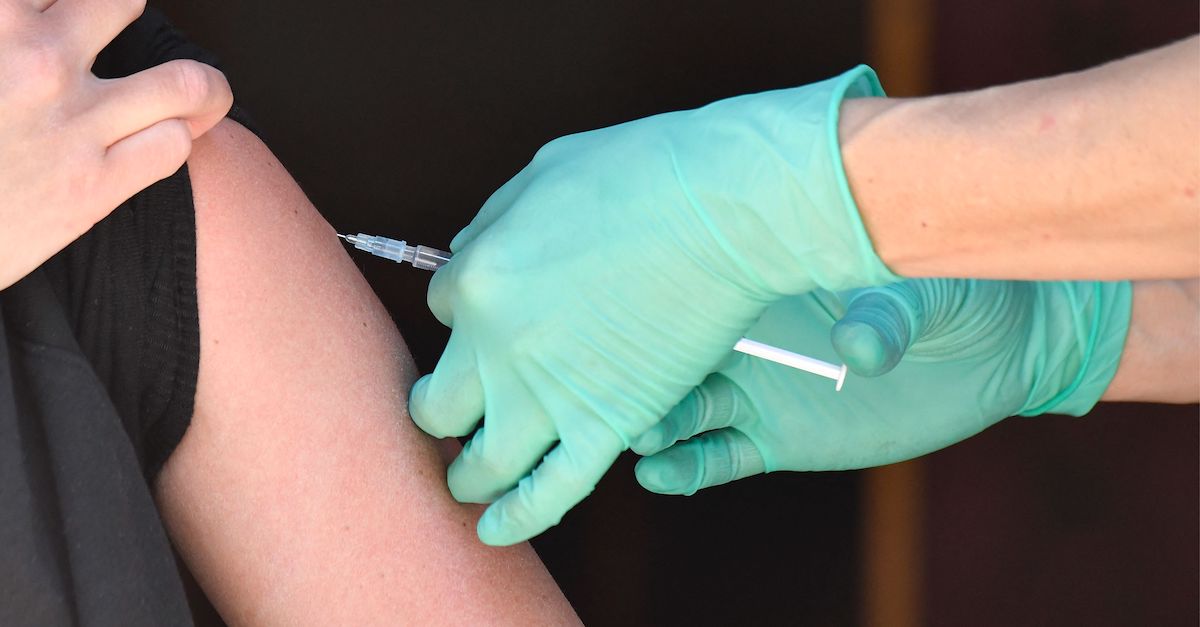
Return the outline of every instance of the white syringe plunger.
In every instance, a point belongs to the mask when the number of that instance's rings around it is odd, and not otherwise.
[[[747,338],[743,338],[734,345],[734,350],[757,357],[831,379],[835,381],[835,391],[840,391],[843,387],[848,367],[844,364],[840,366],[762,343]]]

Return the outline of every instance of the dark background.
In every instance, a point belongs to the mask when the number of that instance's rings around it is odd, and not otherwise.
[[[220,54],[240,102],[253,113],[271,146],[330,222],[341,231],[376,233],[444,247],[494,189],[519,170],[541,144],[561,135],[752,91],[798,85],[837,73],[878,54],[880,30],[869,26],[886,2],[812,0],[529,2],[334,3],[305,0],[173,0],[155,3],[198,42]],[[1199,621],[1197,407],[1105,406],[1087,418],[1014,419],[923,461],[921,560],[904,566],[923,583],[915,622],[936,625],[1195,625]],[[852,625],[863,622],[862,494],[860,473],[778,474],[709,490],[692,498],[652,497],[632,480],[632,458],[626,456],[608,475],[591,498],[533,543],[582,618],[591,625],[756,624]],[[1130,0],[925,1],[926,90],[955,90],[1079,69],[1195,33],[1199,18],[1194,0],[1143,3]],[[362,258],[359,265],[397,322],[422,370],[431,370],[449,333],[424,308],[428,274]]]

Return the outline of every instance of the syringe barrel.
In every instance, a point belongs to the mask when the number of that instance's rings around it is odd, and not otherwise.
[[[449,261],[451,253],[434,248],[420,245],[416,246],[409,245],[403,240],[396,240],[385,237],[360,233],[350,239],[356,248],[377,256],[391,260],[397,263],[407,262],[420,269],[431,271],[435,271]]]
[[[412,260],[412,265],[417,268],[426,270],[435,271],[449,261],[451,253],[434,248],[421,245],[417,245],[415,250],[415,254]]]
[[[394,240],[389,238],[359,233],[356,237],[355,247],[376,256],[386,258],[398,263],[411,260],[411,257],[406,258],[405,251],[410,248],[404,240]]]

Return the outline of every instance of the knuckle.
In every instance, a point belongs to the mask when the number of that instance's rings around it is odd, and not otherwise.
[[[48,37],[35,37],[26,42],[15,58],[16,76],[24,93],[39,99],[57,98],[69,84],[70,68],[65,51]]]
[[[576,135],[566,135],[554,139],[546,143],[540,148],[535,153],[531,163],[543,167],[549,164],[556,162],[560,156],[569,150],[569,146],[572,144]]]
[[[545,339],[548,334],[543,332],[543,327],[539,324],[524,324],[513,330],[507,339],[507,352],[513,360],[523,363],[538,363],[547,351]]]
[[[456,470],[469,470],[469,473],[459,473],[460,477],[466,474],[473,477],[481,474],[487,476],[494,476],[498,470],[495,460],[499,448],[488,446],[486,439],[490,428],[485,424],[464,444],[460,456],[462,462]]]
[[[208,99],[214,88],[210,72],[204,65],[198,62],[185,60],[178,60],[167,63],[163,66],[165,74],[166,90],[173,95],[188,103],[202,102]]]
[[[477,246],[463,260],[455,275],[456,291],[457,300],[467,307],[474,309],[485,307],[494,302],[498,289],[496,266],[498,261],[496,253],[483,246]]]
[[[607,179],[606,167],[602,164],[575,162],[571,163],[559,162],[543,167],[539,172],[537,178],[528,185],[520,201],[530,211],[547,215],[562,208],[575,208],[592,207],[613,194],[615,180]]]
[[[532,465],[530,461],[523,456],[519,450],[515,450],[514,447],[494,446],[475,453],[471,458],[480,473],[485,476],[495,478],[512,478],[514,482],[528,471]]]
[[[214,102],[216,102],[223,113],[228,111],[232,106],[234,101],[232,89],[224,73],[210,66],[204,66],[210,82],[210,99]]]

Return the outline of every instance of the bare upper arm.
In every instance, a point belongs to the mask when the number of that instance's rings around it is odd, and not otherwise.
[[[419,432],[408,418],[405,399],[415,371],[399,333],[326,224],[268,149],[244,128],[227,120],[197,142],[189,162],[196,206],[201,352],[194,418],[188,432],[160,475],[156,491],[169,533],[215,605],[230,624],[306,624],[487,623],[540,624],[576,621],[574,614],[528,545],[503,549],[484,546],[474,536],[479,509],[458,504],[448,495],[436,443]]]

